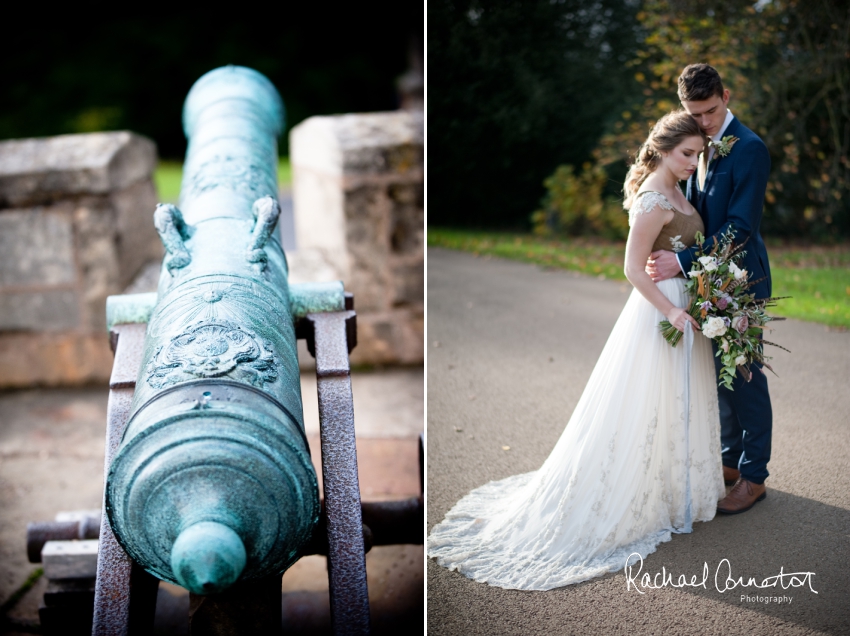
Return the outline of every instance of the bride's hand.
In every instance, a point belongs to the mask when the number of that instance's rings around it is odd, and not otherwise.
[[[681,332],[684,332],[686,322],[690,321],[694,330],[699,332],[700,328],[699,324],[685,309],[678,307],[672,307],[666,314],[668,320],[675,328]]]

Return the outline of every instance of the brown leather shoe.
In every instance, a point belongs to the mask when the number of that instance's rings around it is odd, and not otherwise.
[[[764,484],[756,484],[745,479],[739,478],[729,493],[717,504],[717,512],[724,514],[736,514],[744,512],[752,508],[755,503],[766,498],[766,489]]]
[[[740,475],[740,471],[734,468],[728,467],[724,465],[723,468],[723,474],[724,482],[726,486],[732,486],[739,479]]]

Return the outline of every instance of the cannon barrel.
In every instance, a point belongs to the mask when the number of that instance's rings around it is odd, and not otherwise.
[[[263,75],[243,67],[227,66],[207,73],[191,88],[184,105],[183,124],[188,143],[179,205],[158,205],[153,218],[166,250],[158,286],[157,303],[148,321],[144,353],[126,431],[107,477],[105,508],[113,533],[130,556],[152,574],[200,594],[220,592],[237,581],[278,574],[294,562],[310,539],[320,514],[317,480],[304,433],[298,362],[285,255],[274,231],[277,220],[277,138],[283,128],[283,104],[275,88]],[[345,302],[340,284],[340,310]]]

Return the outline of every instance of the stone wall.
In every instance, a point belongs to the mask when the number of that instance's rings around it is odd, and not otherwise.
[[[393,112],[311,117],[292,129],[290,136],[296,242],[296,251],[287,254],[290,262],[290,279],[294,282],[343,280],[346,290],[354,292],[358,329],[358,345],[352,354],[353,364],[411,364],[423,362],[424,253],[423,114],[414,110]]]
[[[145,263],[162,257],[162,247],[151,221],[157,197],[152,177],[156,162],[156,147],[150,140],[128,132],[109,132],[0,142],[0,388],[107,381],[112,363],[105,323],[105,298],[124,290]]]

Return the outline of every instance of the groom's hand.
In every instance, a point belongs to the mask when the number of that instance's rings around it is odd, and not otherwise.
[[[651,253],[647,262],[646,271],[655,283],[672,278],[679,274],[682,271],[675,253],[664,250],[660,250]]]

